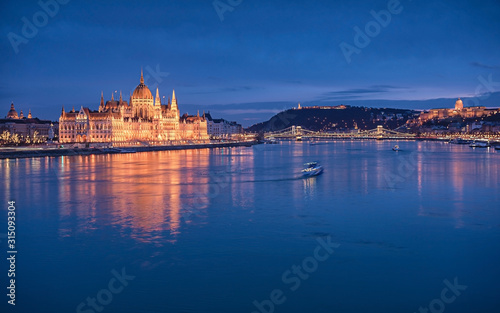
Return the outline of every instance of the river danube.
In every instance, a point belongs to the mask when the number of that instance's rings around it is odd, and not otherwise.
[[[392,141],[337,141],[312,145],[307,142],[283,142],[279,144],[248,147],[46,158],[0,160],[2,216],[0,234],[3,258],[0,262],[2,297],[1,312],[289,312],[470,312],[499,312],[500,305],[500,151],[436,142]],[[16,306],[8,305],[7,201],[15,201],[16,219]],[[326,168],[321,176],[305,179],[300,177],[303,162],[318,161]],[[394,144],[399,144],[401,151],[391,151]]]

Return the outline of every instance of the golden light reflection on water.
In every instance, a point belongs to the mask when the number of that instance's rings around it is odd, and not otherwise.
[[[58,219],[57,229],[61,237],[72,236],[80,232],[93,232],[107,225],[116,229],[117,234],[146,242],[166,240],[175,241],[179,234],[187,231],[191,225],[207,223],[211,212],[227,208],[250,209],[267,204],[255,203],[255,197],[270,201],[292,199],[288,204],[291,209],[302,209],[317,200],[326,206],[345,196],[366,196],[371,193],[376,197],[383,197],[382,201],[373,203],[373,207],[380,207],[403,192],[410,200],[401,202],[401,206],[415,207],[419,216],[453,219],[456,228],[470,225],[471,214],[482,209],[475,206],[475,199],[488,199],[489,193],[500,185],[500,154],[494,150],[472,149],[467,146],[420,142],[400,143],[404,150],[396,153],[390,149],[394,143],[369,141],[357,142],[348,141],[311,145],[304,143],[281,143],[277,145],[262,145],[251,148],[171,151],[125,154],[80,156],[30,159],[0,160],[0,176],[3,186],[1,196],[10,200],[29,200],[30,205],[45,209],[31,210],[33,219]],[[319,161],[325,166],[325,173],[317,179],[297,180],[302,164],[309,161]],[[387,186],[387,172],[398,178],[394,187]],[[273,191],[278,193],[266,198],[264,193]]]
[[[243,207],[252,205],[253,187],[248,184],[232,184],[239,176],[242,168],[247,168],[246,179],[252,174],[248,169],[252,167],[252,150],[247,149],[245,154],[234,154],[229,150],[202,150],[167,151],[129,154],[99,155],[60,158],[58,166],[59,188],[59,215],[62,222],[59,230],[60,236],[70,236],[75,231],[90,231],[96,228],[96,224],[104,222],[117,227],[121,233],[142,241],[152,241],[162,239],[166,230],[171,236],[170,241],[175,241],[175,236],[181,232],[182,223],[190,223],[195,217],[198,223],[202,223],[206,214],[205,210],[215,198],[229,196],[234,206]],[[79,225],[75,225],[68,221],[74,221],[76,217]],[[226,153],[227,157],[213,156]]]
[[[476,215],[475,211],[480,212],[481,208],[476,206],[476,201],[489,196],[488,193],[491,188],[497,188],[500,184],[500,157],[493,151],[472,149],[468,146],[447,144],[442,143],[440,149],[423,149],[418,159],[418,184],[419,196],[424,204],[420,206],[419,215],[424,216],[445,217],[454,218],[456,228],[461,228],[465,226],[463,218],[467,211]],[[422,186],[432,189],[426,193],[426,197],[422,196]],[[477,193],[471,198],[470,189],[474,189]]]

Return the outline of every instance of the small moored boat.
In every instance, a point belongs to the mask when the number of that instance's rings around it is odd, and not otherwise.
[[[270,139],[264,141],[265,144],[278,144],[278,141],[274,138],[273,137],[269,138]]]
[[[320,175],[323,171],[323,167],[316,162],[311,162],[309,163],[305,163],[306,169],[305,167],[302,171],[303,177],[308,177]]]
[[[462,139],[463,138],[456,138],[452,140],[451,139],[450,143],[455,144],[470,144],[470,141]]]
[[[394,151],[400,151],[399,145],[395,145],[392,149]]]
[[[485,148],[490,147],[490,144],[488,142],[482,141],[475,141],[473,142],[469,145],[469,146],[473,148]]]
[[[123,153],[136,153],[137,151],[133,149],[129,149],[123,148],[118,150],[120,151],[118,152]]]

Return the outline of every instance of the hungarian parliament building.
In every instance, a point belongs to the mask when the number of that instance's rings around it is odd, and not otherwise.
[[[118,101],[112,96],[110,101],[104,102],[102,93],[98,111],[93,111],[86,107],[81,107],[78,112],[74,110],[66,113],[63,107],[59,122],[59,143],[122,143],[126,144],[137,143],[159,144],[174,141],[188,141],[205,142],[209,140],[207,132],[207,120],[204,114],[192,116],[185,114],[181,117],[174,91],[171,99],[167,104],[161,104],[158,88],[156,90],[156,97],[153,97],[151,92],[144,82],[143,74],[141,70],[140,83],[135,89],[128,102],[123,100],[121,93]]]

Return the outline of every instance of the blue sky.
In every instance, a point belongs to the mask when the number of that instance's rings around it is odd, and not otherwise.
[[[66,108],[86,106],[97,110],[101,91],[108,100],[114,91],[122,91],[126,99],[139,82],[140,68],[144,68],[147,83],[152,89],[158,86],[162,96],[169,97],[175,88],[181,111],[209,110],[217,117],[235,119],[246,126],[267,119],[276,112],[300,102],[304,104],[344,104],[380,106],[389,103],[394,107],[428,108],[443,103],[432,99],[464,97],[477,97],[486,92],[500,92],[500,1],[394,1],[277,1],[219,0],[219,12],[215,9],[213,0],[190,1],[99,1],[60,0],[59,8],[49,7],[55,13],[43,20],[43,9],[37,1],[3,1],[0,5],[1,52],[1,72],[0,99],[6,115],[12,100],[18,110],[30,108],[35,116],[56,120],[63,104]],[[368,45],[355,45],[356,26],[370,39]],[[37,17],[36,35],[22,30],[26,20],[32,23]],[[342,43],[358,50],[347,58],[341,48]],[[494,105],[498,97],[483,97],[479,104]],[[385,27],[373,17],[372,11],[385,18]],[[222,12],[224,5],[231,9]],[[42,0],[43,4],[56,0]]]

